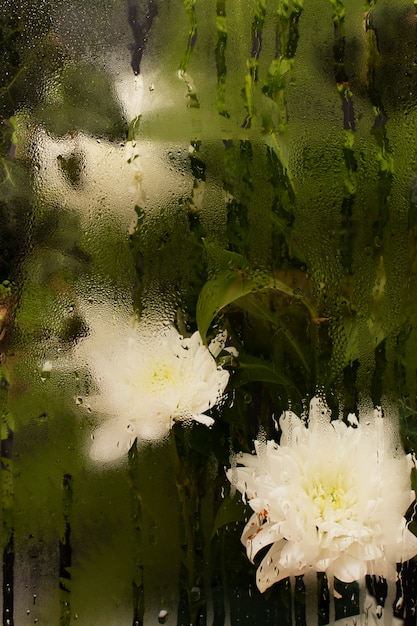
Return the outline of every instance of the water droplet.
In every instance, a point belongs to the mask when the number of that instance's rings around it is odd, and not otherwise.
[[[401,609],[403,605],[404,599],[403,597],[400,597],[397,601],[395,605],[395,609],[397,610]]]
[[[41,372],[41,381],[44,382],[49,378],[51,373],[52,367],[52,363],[51,361],[47,361],[43,364]]]
[[[201,596],[201,591],[199,587],[195,586],[191,589],[190,596],[191,594],[191,599],[193,602],[197,602],[200,600]]]
[[[161,609],[158,615],[158,622],[161,624],[165,624],[168,620],[168,611],[164,609]]]

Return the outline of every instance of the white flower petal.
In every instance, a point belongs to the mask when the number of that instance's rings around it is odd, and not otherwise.
[[[312,399],[307,427],[294,413],[287,411],[281,417],[282,438],[279,445],[272,441],[256,440],[254,455],[244,454],[235,456],[236,467],[227,476],[247,500],[254,512],[241,537],[251,560],[261,549],[272,544],[258,571],[258,585],[262,591],[283,577],[308,571],[327,571],[345,582],[361,579],[367,572],[385,577],[395,571],[395,563],[413,557],[417,552],[417,538],[409,531],[404,515],[414,494],[410,487],[410,460],[401,450],[394,419],[381,416],[381,410],[375,413],[367,408],[359,420],[350,414],[350,427],[340,420],[331,421],[330,411],[321,399]]]
[[[208,427],[212,426],[214,422],[214,419],[204,414],[200,414],[198,415],[194,414],[193,417],[194,420]]]
[[[300,568],[294,567],[281,561],[281,553],[286,545],[285,540],[281,540],[274,544],[271,548],[261,562],[257,570],[256,577],[256,582],[260,591],[263,592],[275,583],[288,577],[291,576],[304,574],[305,568],[301,567]]]
[[[274,543],[283,538],[278,526],[267,522],[263,525],[259,525],[259,514],[254,516],[252,516],[245,528],[241,539],[246,548],[248,557],[253,563],[253,560],[260,550],[273,543]]]
[[[112,462],[125,457],[135,440],[136,436],[129,424],[122,424],[117,418],[106,422],[93,433],[94,440],[90,450],[90,456],[94,461],[103,462]]]
[[[226,341],[227,335],[227,331],[223,331],[218,333],[216,337],[210,342],[209,346],[209,350],[215,359],[218,355],[219,355],[224,348]]]
[[[345,553],[332,562],[330,568],[332,576],[333,575],[340,580],[346,583],[350,583],[361,579],[366,575],[367,571],[366,562],[352,557],[348,554]]]
[[[91,455],[104,461],[107,454],[109,461],[126,452],[124,424],[130,422],[139,440],[156,441],[164,438],[175,421],[195,421],[211,427],[214,420],[205,413],[220,401],[229,379],[229,373],[219,366],[198,332],[186,338],[182,337],[173,326],[164,326],[160,329],[144,324],[129,325],[124,314],[108,316],[102,310],[95,316],[86,305],[85,315],[90,334],[80,341],[76,349],[83,365],[90,368],[98,393],[88,400],[90,407],[110,417],[109,425],[100,427]],[[216,339],[214,353],[221,350],[227,336],[224,332]]]

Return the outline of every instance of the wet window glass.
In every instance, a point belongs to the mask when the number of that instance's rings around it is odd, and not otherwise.
[[[374,623],[416,624],[417,532],[416,502],[417,394],[417,5],[409,0],[58,0],[3,0],[0,9],[0,267],[1,529],[3,625],[82,625],[273,626]]]

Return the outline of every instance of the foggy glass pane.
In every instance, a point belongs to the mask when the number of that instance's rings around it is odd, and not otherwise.
[[[42,625],[314,626],[376,623],[416,625],[417,523],[415,507],[417,428],[417,108],[417,5],[411,0],[17,0],[0,4],[0,284],[1,512],[3,625]]]

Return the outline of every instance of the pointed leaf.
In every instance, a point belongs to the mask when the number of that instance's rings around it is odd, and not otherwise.
[[[224,525],[237,522],[244,520],[249,511],[248,505],[245,505],[240,497],[230,497],[230,496],[225,498],[225,499],[218,510],[214,522],[213,527],[212,536]]]
[[[291,382],[282,372],[275,369],[273,363],[262,359],[246,355],[242,355],[239,359],[239,366],[233,378],[234,387],[247,382],[261,382],[291,386]]]
[[[314,318],[315,314],[312,306],[306,298],[270,273],[249,268],[232,268],[221,271],[204,285],[198,298],[196,315],[198,328],[204,341],[206,340],[206,335],[211,323],[216,316],[225,306],[250,293],[267,289],[277,290],[302,301]]]

